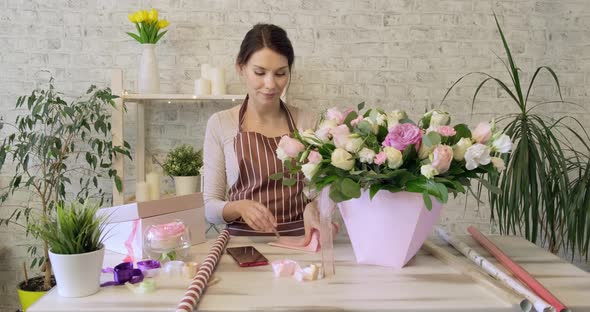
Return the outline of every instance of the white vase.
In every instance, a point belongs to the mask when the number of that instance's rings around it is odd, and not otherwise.
[[[176,196],[188,195],[189,194],[196,193],[200,188],[199,184],[200,180],[200,176],[174,176],[174,180],[176,192]]]
[[[160,83],[158,66],[155,51],[156,44],[142,44],[142,53],[139,66],[138,79],[138,93],[143,94],[152,94],[160,92]]]
[[[49,256],[54,274],[56,279],[58,294],[63,297],[83,297],[91,295],[99,291],[100,285],[100,277],[104,257],[105,250],[104,246],[99,250],[82,254],[63,255],[65,254],[55,254],[49,251]]]

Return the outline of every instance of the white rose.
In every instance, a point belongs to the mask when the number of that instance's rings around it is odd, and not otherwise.
[[[450,116],[448,113],[440,111],[432,111],[430,122],[430,127],[435,127],[443,125],[448,125],[450,122]]]
[[[424,159],[428,158],[433,151],[435,147],[433,146],[428,147],[426,144],[421,144],[420,149],[418,153],[419,159]]]
[[[318,139],[312,129],[308,129],[300,133],[303,140],[309,144],[314,145],[319,145],[317,141]]]
[[[505,163],[503,159],[498,157],[492,157],[491,160],[492,163],[495,168],[498,172],[505,170]]]
[[[402,153],[398,150],[392,147],[384,147],[383,151],[384,151],[387,157],[387,163],[389,168],[394,169],[399,168],[403,163],[403,157]]]
[[[462,138],[452,147],[453,149],[453,158],[458,161],[459,161],[463,160],[467,149],[472,146],[472,142],[470,138]]]
[[[496,151],[502,153],[509,153],[512,148],[512,143],[509,136],[505,134],[501,134],[498,138],[494,139],[493,144],[492,151]]]
[[[386,119],[386,115],[380,113],[378,114],[377,115],[375,119],[377,124],[377,125],[382,126],[386,125],[385,124]]]
[[[351,154],[349,153],[345,150],[340,148],[336,148],[333,152],[331,156],[331,164],[336,167],[345,170],[351,170],[354,166],[355,161],[354,160]]]
[[[389,113],[386,117],[388,126],[389,129],[398,124],[400,120],[407,118],[407,116],[406,112],[398,110],[393,110],[393,111]]]
[[[320,140],[325,143],[330,141],[329,140],[331,139],[331,135],[330,133],[331,129],[332,129],[338,126],[337,121],[333,120],[324,120],[319,126],[317,132],[316,130],[315,136]]]
[[[363,143],[363,139],[357,134],[353,134],[349,136],[345,142],[344,147],[348,152],[355,153],[360,149]]]
[[[426,164],[428,165],[422,165],[420,170],[421,174],[429,179],[431,179],[436,175],[438,174],[437,170],[430,164]]]
[[[279,147],[276,150],[276,152],[277,158],[284,162],[285,160],[289,160],[290,158],[284,150],[283,148]]]
[[[472,170],[476,168],[480,165],[485,165],[490,163],[491,159],[490,154],[491,150],[489,147],[479,143],[477,143],[468,148],[465,154],[466,166],[467,170]]]
[[[318,172],[320,165],[320,163],[313,164],[311,163],[307,163],[302,165],[301,169],[306,179],[311,180],[316,173]]]
[[[376,154],[373,150],[370,149],[365,147],[366,148],[362,148],[358,154],[359,154],[360,162],[365,163],[372,164],[374,160],[374,158]]]

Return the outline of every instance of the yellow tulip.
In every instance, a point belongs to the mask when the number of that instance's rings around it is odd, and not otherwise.
[[[148,20],[150,23],[157,22],[158,20],[158,14],[157,10],[152,8],[150,12],[148,14]]]
[[[149,21],[148,18],[148,12],[144,10],[143,10],[136,12],[137,22],[140,23],[145,21]]]
[[[160,29],[166,28],[170,23],[165,19],[161,19],[163,20],[158,21],[157,27]]]
[[[128,14],[128,18],[130,22],[134,23],[136,22],[135,17],[135,15],[133,14]]]

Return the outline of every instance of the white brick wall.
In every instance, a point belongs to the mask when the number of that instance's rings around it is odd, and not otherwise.
[[[586,0],[539,1],[533,0],[343,0],[331,1],[309,0],[174,0],[170,1],[139,1],[147,7],[153,3],[171,23],[169,32],[157,46],[163,93],[190,93],[201,63],[214,64],[226,68],[229,93],[242,93],[243,89],[233,70],[233,62],[243,35],[255,22],[274,22],[286,28],[294,44],[296,57],[290,100],[297,106],[348,106],[364,100],[371,106],[406,109],[415,118],[426,109],[437,107],[448,86],[466,72],[480,70],[506,77],[502,66],[492,52],[502,55],[502,49],[491,13],[496,11],[522,70],[529,73],[538,65],[550,65],[558,71],[567,98],[587,106],[590,77],[590,7]],[[125,88],[133,90],[141,46],[124,34],[132,28],[126,14],[139,8],[138,1],[68,1],[0,0],[0,114],[9,120],[14,118],[13,106],[18,95],[26,94],[47,76],[38,70],[50,70],[57,79],[57,84],[69,95],[81,94],[92,83],[108,87],[111,68],[119,67],[125,70]],[[226,102],[212,105],[182,104],[155,104],[147,109],[147,147],[161,159],[165,151],[180,143],[202,144],[206,118],[215,111],[232,106]],[[0,227],[0,310],[13,311],[18,306],[14,286],[22,276],[19,270],[26,249],[17,246],[23,237],[15,228]],[[455,115],[457,121],[475,122],[514,109],[497,87],[483,89],[473,120],[469,117],[470,99],[476,83],[473,79],[467,81],[454,92],[443,107]],[[492,231],[488,221],[489,213],[486,207],[476,209],[474,199],[469,199],[466,209],[463,196],[458,201],[448,204],[441,222],[455,232],[463,232],[467,225],[475,224],[485,231]],[[539,96],[551,96],[555,90],[541,86],[534,91]],[[587,128],[590,124],[590,115],[579,113]],[[548,110],[572,112],[572,107],[557,107]],[[130,117],[128,130],[135,121]]]

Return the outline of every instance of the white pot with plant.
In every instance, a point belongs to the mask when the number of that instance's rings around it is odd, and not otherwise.
[[[176,196],[180,196],[194,193],[200,190],[201,186],[200,180],[200,171],[203,165],[202,154],[202,150],[196,151],[191,145],[184,144],[170,151],[163,165],[164,170],[168,175],[173,177],[176,191]]]
[[[99,291],[100,283],[100,275],[104,257],[105,248],[103,242],[107,217],[96,215],[99,206],[86,201],[82,204],[74,201],[68,205],[58,205],[54,216],[44,220],[40,225],[31,225],[31,231],[49,243],[49,256],[55,276],[59,295],[63,297],[82,297],[91,295]]]

